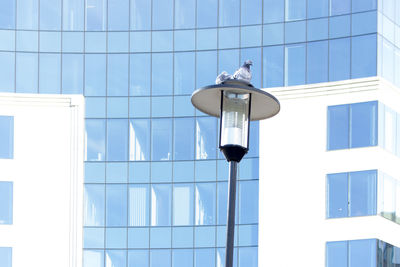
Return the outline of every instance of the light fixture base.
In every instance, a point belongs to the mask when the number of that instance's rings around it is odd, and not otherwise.
[[[237,145],[223,145],[225,146],[221,146],[220,149],[223,153],[227,161],[229,162],[231,161],[240,162],[241,160],[248,151],[248,149],[244,147]]]

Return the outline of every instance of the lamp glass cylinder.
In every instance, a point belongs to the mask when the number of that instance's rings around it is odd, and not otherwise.
[[[235,93],[227,91],[223,91],[222,95],[221,106],[221,126],[220,147],[223,147],[227,145],[241,146],[247,150],[248,148],[249,119],[250,99],[250,93]]]

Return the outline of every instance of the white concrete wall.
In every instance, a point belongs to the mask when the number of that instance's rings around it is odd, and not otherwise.
[[[331,173],[378,169],[400,180],[400,159],[379,147],[375,147],[330,151],[326,151],[327,127],[327,106],[341,104],[378,100],[400,113],[400,91],[379,78],[362,79],[305,86],[299,86],[267,90],[277,97],[281,104],[281,111],[276,117],[260,122],[260,142],[259,255],[259,266],[272,266],[276,267],[297,266],[318,267],[325,266],[325,242],[332,241],[371,238],[377,238],[400,247],[400,225],[379,216],[369,216],[353,218],[326,219],[326,174]]]
[[[12,247],[12,267],[36,266],[47,267],[77,267],[82,265],[82,220],[83,178],[84,104],[83,96],[38,95],[18,94],[0,94],[0,115],[7,115],[14,116],[14,159],[0,159],[0,181],[13,181],[13,225],[0,225],[0,247]]]

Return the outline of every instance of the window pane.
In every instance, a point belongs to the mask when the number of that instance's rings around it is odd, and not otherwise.
[[[150,267],[170,267],[171,265],[171,250],[169,249],[164,249],[162,250],[150,250]]]
[[[106,30],[107,5],[107,1],[105,0],[87,0],[86,3],[86,30],[89,31],[102,31]]]
[[[287,86],[303,84],[305,83],[305,78],[306,53],[305,44],[299,44],[295,45],[286,46],[285,51],[285,85]]]
[[[16,0],[4,0],[0,2],[0,28],[5,29],[14,29],[15,27],[15,4]]]
[[[107,250],[106,253],[106,267],[126,267],[126,251],[120,250]]]
[[[172,267],[193,267],[193,250],[191,249],[174,249],[172,252]]]
[[[69,1],[63,1],[63,30],[66,31],[82,31],[84,27],[83,28],[84,22],[84,0],[71,0]]]
[[[328,107],[328,138],[327,143],[328,150],[344,149],[349,147],[349,105],[339,105],[337,106],[332,106]]]
[[[167,226],[171,225],[171,206],[172,202],[171,189],[171,184],[152,184],[151,191],[152,189],[151,196],[151,226]]]
[[[150,229],[150,247],[151,249],[156,248],[170,248],[171,246],[171,228],[169,227],[153,227],[151,228]]]
[[[105,120],[100,120],[88,119],[86,120],[85,131],[86,129],[85,138],[86,147],[85,151],[86,153],[85,160],[92,161],[105,161]]]
[[[172,119],[153,119],[152,124],[152,160],[172,160]]]
[[[329,267],[343,267],[347,266],[347,257],[348,259],[347,252],[347,242],[345,241],[342,241],[338,242],[327,242],[326,245],[326,266]]]
[[[104,226],[105,212],[105,189],[104,185],[96,185],[86,184],[84,187],[84,226]]]
[[[197,1],[197,26],[198,28],[211,27],[216,27],[217,25],[218,2],[213,0],[202,0],[201,2]]]
[[[240,1],[238,0],[220,0],[219,7],[219,26],[235,26],[239,25],[240,21]]]
[[[268,0],[264,0],[264,23],[284,22],[284,11],[285,1]]]
[[[83,267],[94,267],[92,266],[100,267],[104,267],[104,251],[102,250],[84,250],[83,253]]]
[[[194,160],[194,127],[195,126],[193,118],[176,118],[174,121],[174,160]]]
[[[2,267],[12,267],[12,248],[10,247],[0,247],[0,257],[2,265]]]
[[[150,160],[150,121],[146,119],[137,119],[135,120],[130,120],[129,131],[129,160],[137,161],[142,160]]]
[[[175,28],[177,29],[190,28],[194,28],[195,26],[195,11],[196,1],[194,0],[175,0],[175,15],[174,13],[175,21]]]
[[[285,14],[285,18],[287,21],[294,20],[298,20],[305,19],[306,17],[306,0],[285,0],[285,9],[286,7]]]
[[[324,82],[328,81],[328,41],[324,41],[322,42],[316,42],[308,43],[307,50],[307,83],[315,83]]]
[[[60,30],[61,28],[61,0],[40,0],[40,30]]]
[[[327,175],[327,217],[329,218],[333,218],[348,217],[348,173],[338,173],[336,174],[331,174]]]
[[[258,267],[258,248],[256,247],[245,247],[239,249],[239,267]]]
[[[396,120],[397,122],[396,115],[397,115],[395,111],[385,106],[384,111],[384,148],[390,152],[395,154],[396,148]],[[381,113],[380,110],[379,113]]]
[[[206,267],[204,266],[211,267],[215,267],[215,259],[216,255],[215,250],[214,248],[210,249],[196,249],[195,252],[195,267]]]
[[[173,204],[173,225],[193,225],[193,215],[194,209],[193,205],[194,193],[193,184],[175,184],[173,188],[173,193],[174,197]]]
[[[107,160],[112,161],[127,161],[128,157],[128,121],[123,119],[112,119],[107,121]]]
[[[150,79],[151,67],[150,54],[132,54],[130,57],[130,96],[146,96],[150,95]]]
[[[214,225],[216,221],[215,219],[216,203],[216,187],[215,183],[196,183],[195,204],[196,202],[195,211],[195,225]]]
[[[358,172],[351,172],[349,178],[349,196],[350,210],[349,215],[351,216],[376,215],[377,196],[376,198],[377,180],[376,171],[362,171]]]
[[[352,12],[358,12],[370,10],[375,10],[377,7],[377,0],[352,0]]]
[[[83,55],[75,54],[62,54],[62,68],[63,72],[62,77],[62,92],[68,94],[81,94],[83,91]]]
[[[285,24],[285,42],[288,43],[294,43],[305,42],[306,40],[306,21],[298,21],[296,22],[289,22]]]
[[[105,228],[106,236],[105,240],[106,242],[106,248],[125,248],[127,243],[127,228],[116,228],[107,227],[109,228]]]
[[[106,98],[104,97],[85,97],[85,117],[88,118],[102,118],[106,116]]]
[[[328,0],[308,0],[307,9],[307,14],[308,18],[313,18],[324,17],[328,16],[328,9],[329,5]]]
[[[106,96],[106,55],[102,54],[86,54],[85,57],[85,96]]]
[[[13,182],[5,182],[1,181],[0,184],[0,224],[13,224]]]
[[[0,116],[0,159],[11,159],[13,158],[14,146],[14,117],[10,116]]]
[[[197,118],[196,121],[196,159],[215,159],[217,150],[217,120],[212,117],[205,117],[201,118]]]
[[[343,39],[329,40],[329,81],[335,81],[349,79],[350,77],[350,38],[345,38]]]
[[[369,239],[367,240],[355,240],[349,241],[349,267],[372,267],[376,266],[377,258],[376,259],[377,251],[377,246],[376,239]]]
[[[98,248],[100,249],[104,247],[104,241],[105,241],[104,237],[105,233],[104,228],[100,227],[102,228],[84,228],[84,237],[83,241],[84,245],[84,248]]]
[[[171,0],[153,0],[153,6],[152,4],[153,10],[152,16],[153,20],[152,27],[153,30],[166,29],[172,29],[173,27],[173,1]]]
[[[128,253],[128,266],[130,267],[134,267],[138,266],[143,267],[148,267],[149,265],[149,250],[129,250]]]
[[[144,227],[139,228],[135,227],[136,228],[128,228],[128,248],[149,248],[149,239],[150,235],[149,232],[149,228],[142,228]]]
[[[210,84],[214,84],[216,76],[217,76],[217,53],[214,51],[206,51],[204,52],[198,52],[196,56],[197,56],[196,65],[196,88],[202,87]]]
[[[173,58],[171,53],[162,53],[158,54],[152,54],[152,95],[172,95],[173,90],[172,89],[173,83],[172,78],[173,80]]]
[[[118,54],[110,55],[109,53],[108,58],[107,66],[108,64],[107,73],[107,91],[109,96],[128,96],[128,74],[129,76],[128,70],[129,62],[128,64],[129,59],[127,54]]]
[[[57,94],[61,92],[60,86],[61,84],[61,56],[58,54],[49,54],[41,53],[39,60],[39,93],[50,93]]]
[[[359,78],[364,77],[375,76],[377,68],[376,67],[377,63],[376,59],[377,43],[377,39],[376,34],[371,34],[373,35],[368,35],[356,37],[352,37],[352,54],[351,58],[352,62],[351,66],[352,66],[351,70],[352,78]]]
[[[328,39],[328,30],[329,26],[327,18],[321,18],[323,19],[318,19],[308,20],[307,23],[307,40],[310,41]]]
[[[15,86],[15,53],[1,52],[0,53],[0,91],[3,92],[14,92]]]
[[[150,208],[149,203],[149,185],[129,185],[129,226],[149,226],[149,215],[148,213]]]
[[[393,179],[393,178],[388,175],[381,173],[380,175],[383,179],[383,196],[381,196],[383,204],[381,214],[384,217],[390,220],[394,220],[395,218],[396,203],[395,201],[397,196],[398,199],[399,198],[398,194],[396,197],[396,180]]]
[[[172,51],[173,49],[173,32],[171,31],[153,31],[152,34],[152,51],[155,52],[165,52]]]
[[[127,185],[108,184],[106,187],[106,226],[127,226]]]
[[[258,223],[258,192],[259,194],[258,185],[258,181],[239,181],[239,224],[245,224]]]
[[[330,15],[333,16],[337,15],[350,13],[350,9],[351,1],[347,0],[329,0],[330,2]]]
[[[263,48],[263,76],[264,78],[263,83],[263,87],[275,87],[284,85],[284,50],[283,46],[274,46],[272,47],[267,47]]]
[[[262,0],[242,0],[241,5],[241,25],[257,24],[261,24],[262,22],[262,9],[259,7],[262,7]]]
[[[38,22],[39,0],[18,0],[17,3],[17,28],[20,29],[33,30],[37,30],[38,28]]]
[[[116,0],[112,1],[108,1],[108,30],[113,31],[125,31],[129,30],[129,0],[120,0],[114,1]]]
[[[17,53],[16,62],[16,93],[38,93],[38,53]]]
[[[367,102],[363,103],[358,103],[350,105],[351,142],[350,147],[353,148],[358,147],[373,146],[377,145],[377,102]]]

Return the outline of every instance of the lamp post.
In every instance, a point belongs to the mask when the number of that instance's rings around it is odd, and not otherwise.
[[[249,83],[239,80],[230,79],[220,84],[203,87],[196,90],[192,95],[191,100],[193,105],[201,111],[211,116],[220,117],[220,128],[219,147],[229,163],[228,205],[227,212],[227,222],[226,255],[225,267],[233,267],[233,261],[234,229],[235,223],[236,180],[237,176],[237,166],[243,157],[249,150],[249,139],[250,121],[255,121],[265,119],[272,117],[278,113],[280,109],[279,101],[275,97],[268,93],[259,89],[255,88]]]

